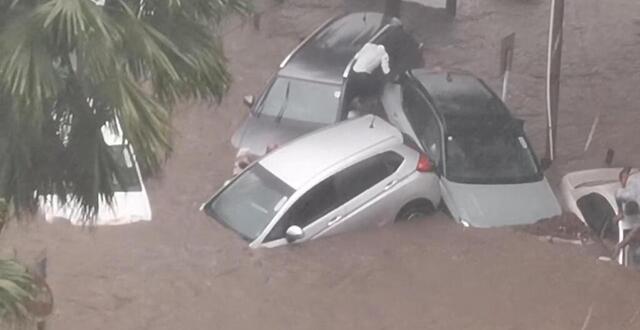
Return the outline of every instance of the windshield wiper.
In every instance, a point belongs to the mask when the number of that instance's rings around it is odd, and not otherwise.
[[[286,108],[288,104],[290,88],[290,81],[288,81],[287,84],[285,94],[285,98],[277,116],[275,120],[276,122],[280,122],[281,121],[284,114]]]

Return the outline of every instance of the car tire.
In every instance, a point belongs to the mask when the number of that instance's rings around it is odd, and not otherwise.
[[[415,200],[407,204],[401,208],[396,217],[395,222],[403,222],[416,220],[432,214],[435,210],[432,203],[429,200]]]

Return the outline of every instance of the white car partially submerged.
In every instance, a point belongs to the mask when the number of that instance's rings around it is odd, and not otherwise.
[[[132,147],[123,136],[117,119],[114,125],[103,125],[102,134],[112,156],[119,168],[121,175],[120,180],[116,181],[114,195],[110,206],[104,198],[100,199],[97,213],[91,224],[96,225],[114,225],[127,224],[142,221],[150,221],[152,217],[151,208],[138,164]],[[75,225],[87,224],[88,219],[86,219],[79,202],[70,195],[64,204],[57,196],[50,195],[40,199],[40,207],[45,216],[46,221],[53,222],[60,219],[69,221]]]
[[[444,204],[454,220],[465,226],[484,228],[515,225],[531,224],[539,220],[556,216],[561,213],[560,205],[543,172],[545,167],[536,157],[524,131],[524,122],[513,117],[507,107],[481,79],[464,72],[431,72],[424,69],[415,69],[402,74],[397,82],[385,85],[381,97],[381,103],[390,122],[418,144],[419,148],[424,151],[434,165]]]
[[[620,243],[633,228],[640,225],[637,217],[626,217],[618,223],[617,227],[613,225],[611,221],[618,213],[618,207],[615,196],[616,190],[621,187],[618,176],[622,168],[600,168],[569,173],[563,177],[561,187],[562,199],[567,210],[573,213],[595,232]],[[621,251],[617,261],[622,265],[635,267],[640,266],[640,244],[633,243]],[[640,175],[639,170],[633,169],[630,176]]]

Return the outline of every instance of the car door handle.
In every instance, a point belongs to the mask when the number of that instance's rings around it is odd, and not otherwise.
[[[334,218],[330,221],[329,221],[327,225],[330,226],[332,226],[338,222],[342,219],[342,216],[337,216]]]
[[[394,180],[390,182],[384,187],[384,190],[387,190],[391,188],[399,181],[396,180]]]

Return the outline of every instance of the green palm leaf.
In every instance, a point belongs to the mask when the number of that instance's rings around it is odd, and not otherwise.
[[[118,116],[125,136],[131,143],[143,168],[151,172],[158,170],[171,150],[170,114],[174,104],[182,99],[191,98],[218,100],[223,96],[231,81],[220,40],[219,23],[227,16],[235,13],[244,15],[252,9],[243,0],[106,0],[103,7],[90,0],[0,0],[0,194],[12,202],[18,211],[35,210],[39,196],[54,194],[63,199],[69,196],[81,202],[88,217],[94,214],[101,197],[110,200],[115,188],[118,171],[99,131],[102,125]]]
[[[26,268],[15,261],[11,260],[4,260],[0,259],[0,324],[4,323],[9,324],[27,320],[31,317],[27,309],[27,304],[34,299],[35,286],[33,277],[28,272]]]

